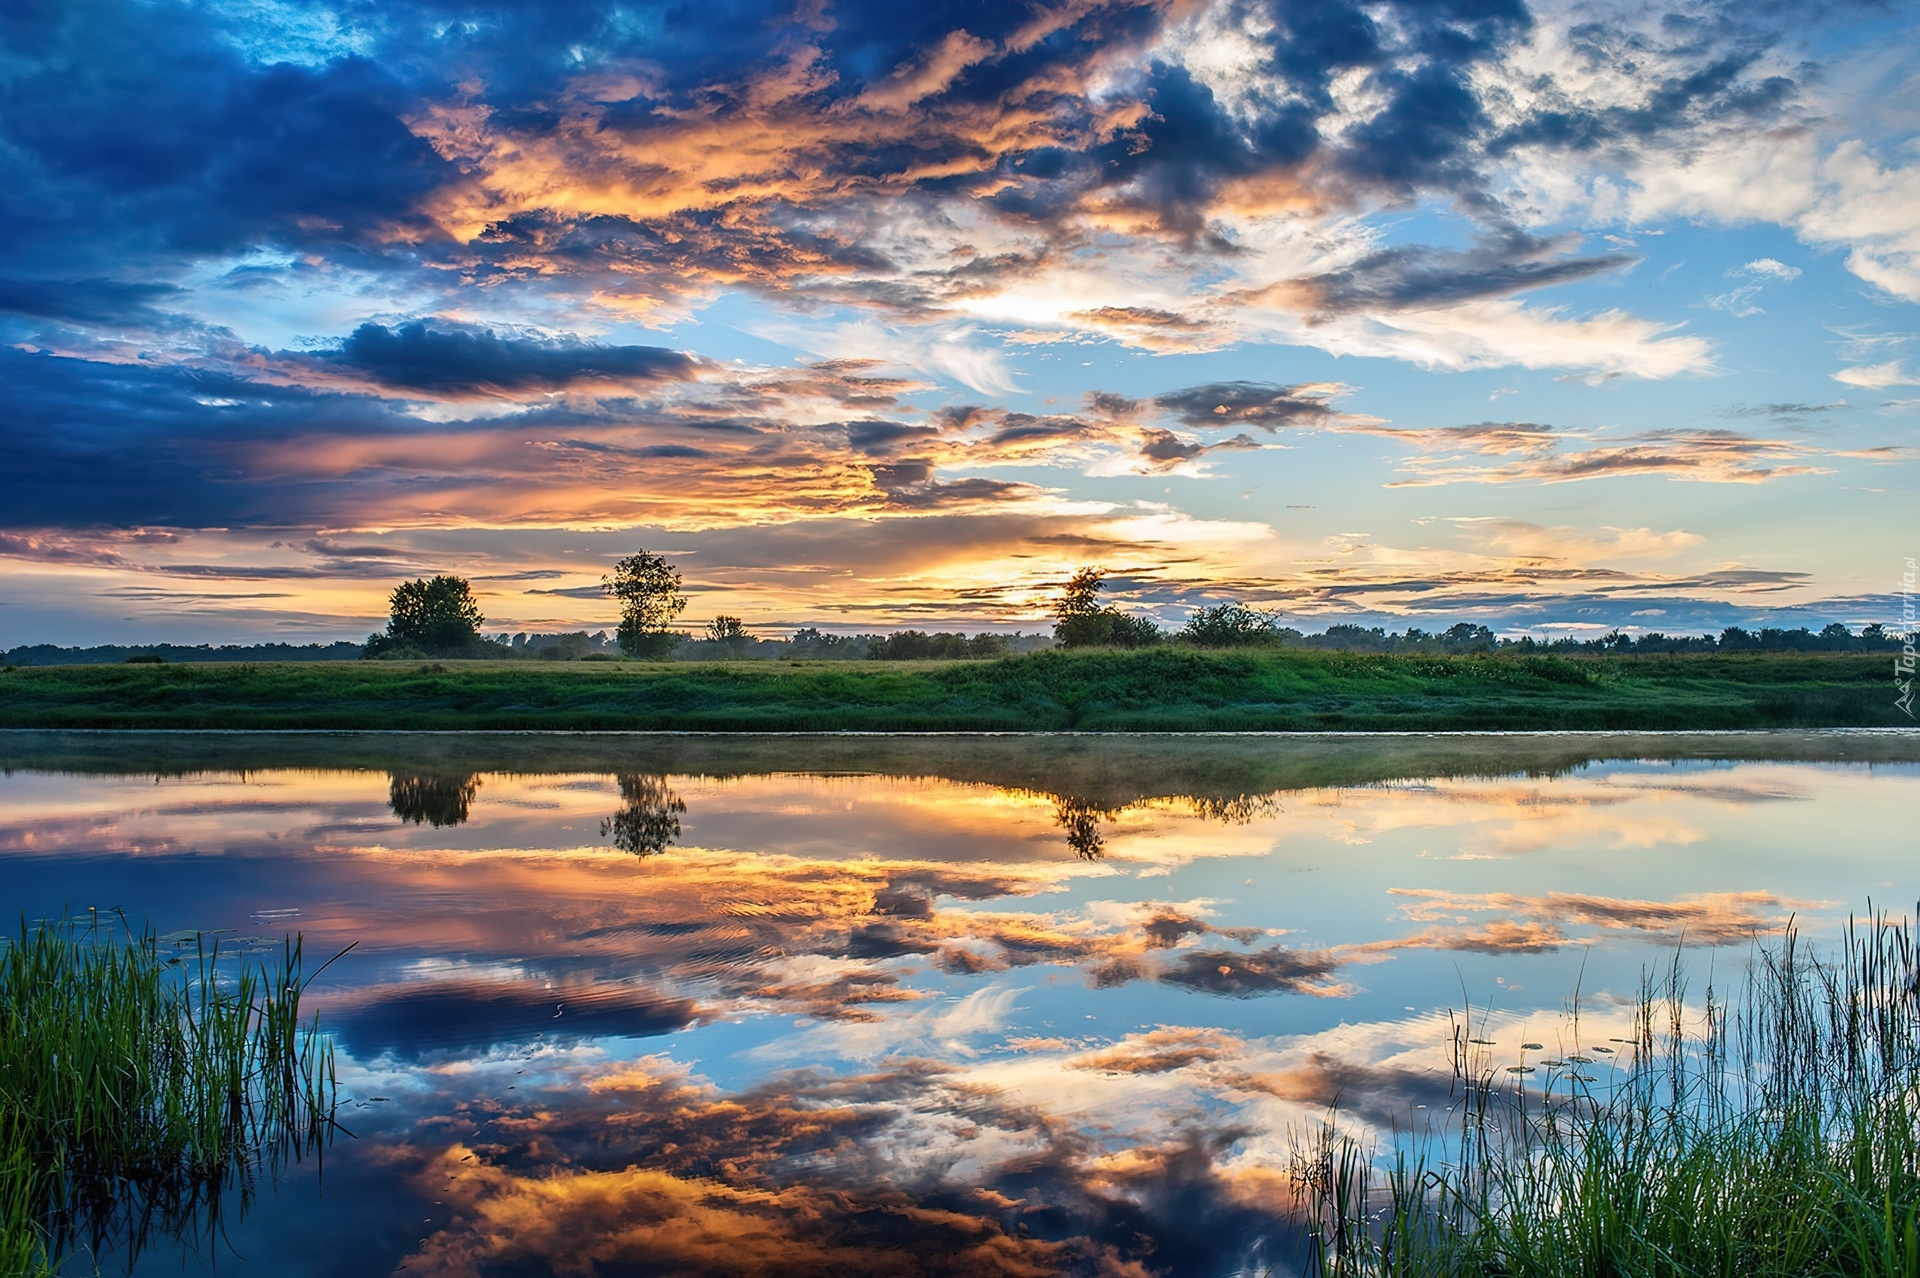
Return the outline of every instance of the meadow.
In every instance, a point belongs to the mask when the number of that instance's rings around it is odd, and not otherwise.
[[[0,674],[0,728],[504,729],[755,731],[1385,731],[1734,729],[1911,726],[1899,708],[1887,658],[1871,654],[1728,653],[1614,657],[1378,655],[1286,649],[1223,651],[1164,647],[1133,651],[1051,651],[986,660],[906,662],[583,662],[387,661],[33,667]]]

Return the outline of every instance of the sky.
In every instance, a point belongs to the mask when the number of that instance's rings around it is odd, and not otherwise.
[[[331,641],[377,630],[397,581],[447,571],[473,581],[491,633],[599,628],[618,619],[598,582],[622,554],[666,553],[687,579],[692,626],[723,612],[770,636],[792,627],[1042,630],[1050,594],[1082,563],[1107,567],[1113,602],[1176,627],[1194,607],[1237,599],[1309,632],[1337,622],[1577,635],[1899,620],[1920,468],[1920,5],[1904,3],[1449,0],[1023,0],[1019,3],[515,3],[41,0],[0,9],[0,643]]]

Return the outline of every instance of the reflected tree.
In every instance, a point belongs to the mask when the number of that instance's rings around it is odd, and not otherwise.
[[[460,825],[469,819],[470,806],[480,786],[478,774],[435,774],[390,772],[390,806],[395,816],[404,822],[430,824],[436,828]]]
[[[1276,795],[1243,795],[1230,798],[1191,796],[1187,801],[1195,814],[1206,820],[1241,825],[1280,814],[1283,810]]]
[[[1085,800],[1067,796],[1056,796],[1056,823],[1065,830],[1069,847],[1082,859],[1097,860],[1104,856],[1104,840],[1100,831],[1100,822],[1112,815],[1108,810]]]
[[[686,803],[667,786],[665,777],[657,774],[625,774],[617,777],[623,801],[620,810],[602,821],[601,833],[622,850],[642,857],[662,853],[681,833],[680,816],[686,812]]]

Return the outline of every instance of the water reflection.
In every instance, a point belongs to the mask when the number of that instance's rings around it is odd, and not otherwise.
[[[1685,946],[1742,946],[1797,914],[1815,936],[1867,897],[1912,892],[1920,741],[1899,737],[1420,740],[1177,743],[1023,740],[381,739],[358,736],[328,769],[309,736],[287,742],[299,770],[262,769],[268,747],[178,738],[179,767],[155,767],[161,744],[122,743],[118,772],[90,738],[48,743],[49,769],[1,751],[0,899],[31,914],[74,901],[135,905],[160,927],[301,928],[312,950],[362,943],[311,991],[340,1043],[359,1139],[334,1154],[319,1220],[360,1250],[275,1247],[314,1213],[311,1198],[282,1193],[237,1227],[238,1274],[853,1273],[1222,1274],[1282,1261],[1292,1208],[1284,1185],[1289,1134],[1333,1104],[1385,1132],[1446,1101],[1450,1007],[1472,995],[1477,1035],[1495,1044],[1554,1043],[1565,997],[1582,984],[1584,1035],[1621,1034],[1641,966]]]
[[[459,775],[431,774],[404,774],[396,772],[389,775],[389,805],[394,815],[402,821],[417,824],[426,823],[436,828],[461,825],[469,819],[471,805],[480,787],[480,778],[474,773]]]
[[[684,800],[670,789],[661,775],[624,774],[616,778],[623,804],[618,812],[602,821],[600,834],[622,850],[641,857],[659,854],[682,834],[680,818],[687,810]]]
[[[1105,845],[1099,826],[1102,820],[1111,818],[1112,813],[1083,799],[1065,796],[1054,796],[1055,822],[1065,830],[1068,847],[1084,860],[1097,861],[1104,855]]]

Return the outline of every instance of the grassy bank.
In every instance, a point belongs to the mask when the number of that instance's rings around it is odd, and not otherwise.
[[[1426,1148],[1379,1160],[1331,1126],[1299,1153],[1294,1176],[1310,1216],[1307,1274],[1315,1278],[1707,1278],[1912,1278],[1920,1269],[1920,972],[1909,927],[1880,916],[1849,935],[1833,962],[1810,957],[1790,930],[1779,948],[1758,954],[1738,997],[1689,999],[1680,962],[1644,989],[1631,1037],[1601,1042],[1569,1025],[1567,1047],[1509,1046],[1496,1063],[1489,1042],[1464,1026],[1456,1033],[1454,1126]]]
[[[274,967],[220,957],[204,948],[165,947],[150,933],[128,937],[104,919],[98,924],[26,928],[0,952],[0,1274],[48,1274],[76,1246],[100,1261],[116,1256],[129,1265],[150,1237],[212,1235],[224,1202],[246,1209],[259,1166],[315,1149],[331,1130],[335,1098],[331,1046],[300,1022],[301,959],[295,942]]]
[[[1144,651],[1047,652],[987,661],[855,663],[316,663],[23,668],[0,676],[0,728],[667,729],[727,731],[935,730],[1230,731],[1234,730],[1715,729],[1911,725],[1895,706],[1888,662],[1878,656],[1837,654],[1718,654],[1622,658],[1377,656],[1293,650],[1232,654],[1163,647]]]

